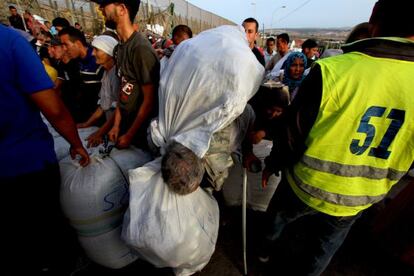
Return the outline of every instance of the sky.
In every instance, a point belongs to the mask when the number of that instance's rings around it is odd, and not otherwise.
[[[374,4],[378,0],[272,0],[189,0],[190,3],[237,23],[241,23],[246,17],[255,17],[258,21],[260,25],[260,29],[264,28],[312,28],[351,27],[363,22],[368,21]]]

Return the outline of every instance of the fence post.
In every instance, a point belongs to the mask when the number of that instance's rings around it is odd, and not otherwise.
[[[69,11],[69,12],[71,16],[72,21],[72,25],[76,24],[75,23],[75,19],[74,17],[72,8],[70,4],[69,0],[65,0],[66,6]]]
[[[54,13],[56,13],[56,17],[59,17],[60,15],[60,13],[58,7],[57,1],[53,1],[53,6],[51,6],[55,8],[53,9],[57,12]]]
[[[80,21],[79,20],[78,15],[76,10],[75,5],[73,0],[69,0],[71,1],[72,8],[72,12],[73,12],[76,19],[76,22]],[[75,22],[72,23],[75,24]]]
[[[202,31],[202,11],[203,10],[199,9],[200,13],[199,26],[199,32],[197,33],[201,33]]]
[[[86,22],[85,20],[83,7],[82,5],[80,8],[81,17],[82,25],[85,29],[86,31]]]
[[[186,15],[186,23],[187,21],[186,25],[189,26],[189,4],[187,0],[186,2],[187,6]]]
[[[93,33],[95,34],[100,32],[101,31],[100,29],[101,25],[100,27],[98,16],[95,9],[95,5],[91,2],[89,2],[90,8],[91,13],[93,18],[93,27],[92,25]]]
[[[53,15],[55,19],[58,15],[57,14],[57,9],[54,9],[54,6],[52,0],[49,0],[49,5],[52,9],[53,11]]]

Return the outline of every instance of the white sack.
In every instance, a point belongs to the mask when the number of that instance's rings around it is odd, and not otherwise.
[[[183,41],[175,50],[160,79],[159,96],[159,115],[158,122],[151,125],[151,133],[154,143],[164,149],[166,142],[175,140],[190,149],[201,158],[207,152],[212,134],[228,125],[242,113],[248,100],[256,93],[263,78],[264,68],[257,60],[248,45],[245,32],[240,26],[223,26],[208,30],[201,33],[194,38]]]
[[[54,131],[53,135],[55,154],[56,152],[57,160],[59,161],[69,156],[70,155],[69,151],[70,147],[70,144],[61,136],[55,131]],[[86,148],[87,144],[86,138],[99,129],[99,128],[94,126],[92,127],[78,129],[78,133],[81,141],[84,147]],[[58,135],[55,134],[57,133]]]
[[[190,194],[182,196],[170,191],[168,186],[162,180],[160,169],[162,159],[158,158],[144,167],[130,171],[130,204],[124,219],[122,238],[139,253],[139,255],[158,267],[173,267],[176,275],[190,275],[202,269],[209,261],[214,251],[218,233],[219,221],[219,211],[217,202],[212,196],[200,188]]]
[[[121,229],[123,217],[128,204],[129,195],[127,170],[141,166],[151,160],[150,155],[142,150],[131,147],[123,150],[112,149],[109,157],[99,153],[99,148],[94,148],[91,157],[91,163],[86,167],[82,167],[76,162],[67,157],[60,162],[61,180],[61,205],[66,216],[77,232],[81,244],[89,258],[100,265],[115,269],[123,267],[134,261],[138,257],[125,244],[121,239]]]
[[[267,209],[271,199],[282,177],[277,177],[273,174],[269,179],[266,189],[263,189],[261,185],[262,173],[263,172],[255,173],[248,172],[247,179],[248,177],[247,192],[247,203],[249,207],[256,211],[261,211],[265,212]],[[226,181],[223,186],[223,196],[226,204],[230,206],[240,206],[242,202],[243,167],[240,161],[236,159],[235,164],[232,168]],[[253,152],[261,161],[263,170],[265,166],[264,159],[271,153],[272,142],[267,140],[263,140],[256,145],[253,145]]]
[[[70,155],[69,151],[70,147],[70,145],[55,129],[42,113],[41,112],[41,117],[43,121],[44,122],[53,138],[54,142],[54,147],[57,158],[58,162],[59,161]],[[90,135],[95,132],[100,128],[93,126],[91,127],[78,129],[78,133],[81,141],[85,148],[86,148],[87,142],[85,139]]]
[[[201,159],[207,152],[212,135],[227,126],[242,113],[248,101],[258,89],[265,69],[257,60],[248,45],[245,32],[241,27],[231,26],[223,26],[203,32],[193,38],[182,42],[175,50],[160,79],[159,96],[159,118],[151,123],[150,133],[154,144],[161,148],[161,154],[165,153],[166,146],[173,141],[177,141],[193,151]],[[200,188],[188,195],[180,196],[169,190],[162,178],[160,171],[161,162],[159,158],[151,163],[130,172],[130,206],[125,217],[122,236],[128,244],[136,249],[140,255],[158,267],[173,267],[177,275],[189,275],[202,269],[209,261],[214,251],[218,233],[219,213],[217,202]]]

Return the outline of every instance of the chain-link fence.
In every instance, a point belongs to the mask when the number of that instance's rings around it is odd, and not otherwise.
[[[149,29],[160,35],[169,35],[173,26],[180,24],[184,24],[189,26],[195,34],[207,29],[223,25],[236,25],[233,22],[207,11],[201,9],[183,0],[147,0],[141,2],[140,10],[135,20],[141,30]],[[78,21],[82,26],[85,32],[100,33],[103,29],[103,24],[104,20],[96,4],[83,0],[10,0],[6,1],[0,0],[0,7],[2,20],[7,20],[8,12],[8,6],[13,5],[17,8],[19,13],[23,14],[24,10],[30,10],[32,14],[40,16],[49,21],[58,16],[67,18],[73,24]]]

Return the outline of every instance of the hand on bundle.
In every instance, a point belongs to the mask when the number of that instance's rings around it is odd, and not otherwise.
[[[253,173],[257,173],[261,171],[261,162],[259,158],[251,152],[248,153],[243,155],[243,167],[247,168],[247,170]]]
[[[91,147],[95,147],[102,143],[103,143],[103,135],[101,135],[99,131],[97,131],[87,137],[86,141],[88,141],[87,146],[89,148]]]

